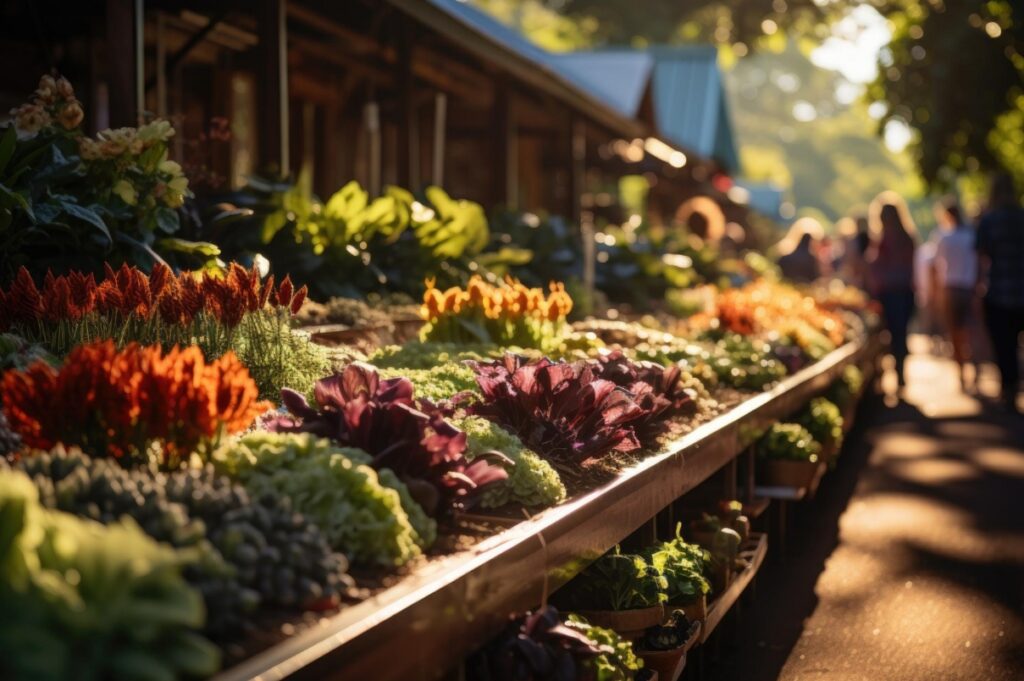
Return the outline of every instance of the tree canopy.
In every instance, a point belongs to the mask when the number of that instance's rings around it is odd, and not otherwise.
[[[917,133],[910,149],[922,177],[935,189],[949,188],[959,176],[1007,169],[1024,185],[1024,47],[1024,0],[987,0],[979,3],[948,0],[871,0],[871,4],[890,22],[892,41],[879,53],[879,76],[867,89],[865,98],[885,105],[876,133],[890,120],[900,120]],[[818,42],[830,36],[832,22],[863,2],[850,0],[644,0],[641,12],[635,0],[476,0],[490,10],[516,22],[547,48],[562,49],[585,46],[628,45],[639,47],[658,43],[711,42],[727,47],[729,56],[742,57],[765,47],[777,53],[784,48],[788,37]],[[541,16],[556,10],[560,19],[555,24]]]

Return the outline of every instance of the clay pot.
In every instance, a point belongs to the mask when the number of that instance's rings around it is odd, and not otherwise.
[[[693,621],[699,621],[703,622],[707,617],[707,599],[706,594],[701,594],[695,601],[689,604],[679,605],[668,604],[668,608],[672,610],[679,609],[683,610],[688,620]]]
[[[593,625],[614,630],[624,639],[635,640],[649,627],[662,624],[665,618],[663,605],[659,605],[646,608],[615,611],[609,610],[581,611],[577,612]]]
[[[762,462],[763,483],[768,486],[800,488],[809,487],[813,481],[821,464],[817,462],[786,460],[777,460],[772,459]]]
[[[685,667],[686,661],[686,645],[676,649],[667,651],[640,651],[636,653],[644,660],[644,669],[650,669],[655,672],[657,678],[666,681],[676,681]]]

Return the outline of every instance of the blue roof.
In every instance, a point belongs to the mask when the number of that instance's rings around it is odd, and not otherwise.
[[[648,86],[655,60],[646,52],[634,50],[608,50],[591,52],[581,51],[551,55],[553,65],[565,76],[622,114],[634,118],[638,116],[643,98]]]
[[[653,90],[656,123],[659,130],[668,138],[706,157],[713,157],[725,168],[734,172],[739,170],[739,160],[721,72],[717,62],[718,52],[714,46],[686,46],[682,47],[658,47],[650,50],[655,59]]]

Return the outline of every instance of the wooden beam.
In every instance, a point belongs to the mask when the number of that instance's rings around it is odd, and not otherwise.
[[[414,191],[418,190],[418,169],[414,167],[416,158],[413,147],[418,141],[415,131],[417,124],[416,112],[413,104],[415,85],[412,60],[412,43],[414,39],[412,28],[404,16],[397,16],[397,61],[395,65],[395,75],[399,115],[397,130],[398,134],[397,155],[397,174],[398,184]]]
[[[447,95],[441,91],[435,94],[434,111],[433,164],[432,183],[438,186],[444,186],[444,179],[447,120]]]
[[[138,124],[142,108],[139,82],[141,77],[142,67],[140,55],[139,24],[141,20],[142,0],[106,0],[106,65],[109,100],[109,125],[113,127],[134,126]]]
[[[260,141],[259,156],[262,166],[275,166],[282,174],[290,170],[289,147],[289,116],[287,54],[286,0],[259,0],[256,7],[259,41],[259,119]]]
[[[508,208],[513,208],[517,202],[518,188],[518,162],[515,114],[513,110],[509,82],[503,81],[499,83],[493,105],[492,120],[492,146],[494,155],[491,165],[495,174],[493,179],[495,203]]]

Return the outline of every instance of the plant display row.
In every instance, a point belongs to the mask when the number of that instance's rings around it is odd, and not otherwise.
[[[167,265],[158,264],[149,275],[136,268],[123,265],[116,271],[104,264],[104,277],[97,283],[94,274],[75,271],[55,277],[48,272],[38,287],[28,270],[22,267],[7,290],[0,288],[0,331],[11,331],[61,357],[80,344],[111,338],[119,344],[159,344],[166,349],[196,345],[207,360],[215,360],[233,351],[254,376],[262,396],[274,398],[286,384],[308,392],[315,378],[327,372],[329,364],[325,350],[290,331],[289,316],[300,308],[306,296],[306,288],[296,289],[287,276],[275,287],[273,275],[263,280],[256,268],[247,270],[234,263],[223,275],[213,274],[173,273]]]
[[[573,301],[561,283],[551,283],[548,296],[540,288],[528,288],[518,281],[510,279],[497,285],[488,284],[480,275],[474,275],[465,288],[452,287],[444,291],[435,288],[433,279],[427,280],[420,314],[426,324],[421,334],[421,340],[436,342],[474,342],[550,350],[556,350],[564,334],[566,319],[572,309]]]

